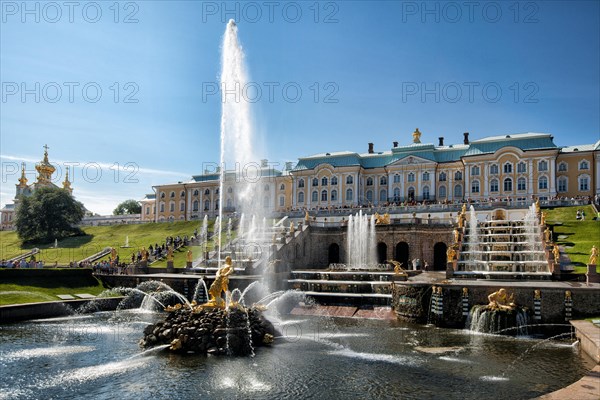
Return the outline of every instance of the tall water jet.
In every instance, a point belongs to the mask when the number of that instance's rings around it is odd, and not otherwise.
[[[375,219],[359,211],[359,213],[349,216],[347,228],[347,251],[348,257],[347,264],[350,269],[367,269],[374,268],[376,264],[376,259],[375,244],[376,240],[375,229]]]
[[[469,255],[468,258],[471,269],[475,269],[477,260],[480,259],[479,254],[480,248],[480,244],[478,230],[478,226],[477,215],[473,206],[471,204],[470,208],[469,229],[468,251]]]

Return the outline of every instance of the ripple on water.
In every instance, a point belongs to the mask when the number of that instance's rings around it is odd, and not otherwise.
[[[19,361],[17,360],[39,357],[52,357],[63,356],[69,354],[81,353],[94,351],[96,347],[88,346],[57,346],[53,347],[50,347],[27,349],[0,354],[0,359],[4,362]]]

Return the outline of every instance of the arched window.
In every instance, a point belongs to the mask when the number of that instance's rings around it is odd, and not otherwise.
[[[510,178],[505,178],[503,182],[503,188],[504,192],[512,192],[512,179]]]
[[[439,175],[439,181],[442,182],[446,181],[447,180],[447,176],[445,172],[441,172]]]
[[[231,199],[227,199],[226,203],[226,207],[228,208],[232,208],[232,201]]]
[[[216,200],[215,203],[215,210],[218,210],[219,208],[219,200]]]
[[[328,198],[328,194],[327,190],[322,190],[321,195],[321,201],[323,202],[327,202]]]
[[[175,196],[175,192],[173,191],[171,191],[170,196],[170,198],[174,198]]]
[[[494,164],[490,165],[490,174],[495,175],[497,175],[499,171],[498,165],[497,164]]]
[[[331,191],[331,201],[333,202],[338,200],[337,189],[336,191],[335,189]]]
[[[429,200],[430,198],[430,191],[429,186],[424,186],[423,189],[423,200]]]
[[[338,185],[338,180],[337,176],[333,176],[331,179],[331,185],[336,186],[334,185]]]
[[[400,189],[396,187],[395,189],[394,187],[393,193],[394,197],[394,201],[399,201],[400,199]]]
[[[387,200],[387,191],[384,189],[383,188],[380,192],[379,197],[379,201],[382,202],[386,202]]]
[[[478,180],[474,180],[472,183],[471,188],[471,192],[474,193],[480,193],[480,182]]]
[[[204,195],[210,195],[210,191],[208,188],[206,190],[205,188]]]
[[[490,182],[490,192],[498,192],[499,190],[499,181],[496,179],[492,179]]]
[[[520,191],[525,191],[526,189],[526,179],[522,177],[518,179],[517,184],[517,190]]]
[[[161,203],[160,206],[160,212],[164,212],[165,210],[165,206],[164,208],[165,204],[163,203]]]
[[[558,192],[566,192],[568,189],[568,178],[563,176],[558,179]]]
[[[264,185],[264,190],[265,192],[270,191],[270,186],[267,184]]]
[[[185,209],[185,202],[180,202],[180,212],[183,212]]]
[[[454,175],[454,179],[457,181],[463,180],[462,179],[462,172],[460,171],[456,171]]]
[[[280,186],[280,191],[284,191],[285,189],[285,184],[282,183]]]
[[[323,177],[321,180],[321,185],[323,186],[327,186],[328,184],[328,179],[327,177]]]
[[[313,191],[311,197],[311,201],[314,203],[318,202],[318,193],[317,191]]]
[[[161,192],[160,197],[162,199],[166,198],[165,197],[165,193],[163,192]]]
[[[506,174],[512,173],[513,166],[512,163],[508,162],[506,162],[503,167],[503,172]]]
[[[352,201],[353,199],[353,190],[349,188],[349,189],[346,190],[346,201]]]
[[[456,185],[454,188],[454,196],[455,198],[459,198],[462,197],[462,191],[463,193],[462,186],[463,185]]]
[[[369,189],[366,193],[366,197],[368,202],[372,202],[373,200],[373,192],[370,190]]]
[[[195,200],[193,203],[193,211],[198,211],[199,209],[199,204],[198,200]]]
[[[561,172],[566,172],[567,170],[567,163],[563,161],[564,162],[559,163],[558,167],[558,171]]]
[[[218,188],[215,189],[215,194],[218,195],[219,195],[220,189]]]
[[[548,178],[545,176],[540,176],[538,180],[538,189],[540,190],[544,190],[548,189]]]
[[[169,206],[170,212],[174,212],[175,206],[174,202],[170,202],[170,208]]]
[[[300,188],[304,188],[305,184],[305,183],[304,179],[299,179],[298,182],[298,187]]]
[[[194,190],[193,194],[194,196],[198,196],[199,195],[199,191],[197,189],[195,190]]]
[[[476,165],[471,167],[471,175],[474,176],[478,176],[480,174],[480,170],[479,166]]]
[[[579,185],[579,191],[584,192],[585,192],[589,191],[590,187],[589,182],[591,181],[590,180],[589,176],[585,175],[581,175],[578,177]]]
[[[380,185],[387,185],[387,177],[385,176],[381,176],[380,179]]]
[[[150,207],[147,206],[145,210],[146,215],[150,214]]]
[[[412,172],[411,171],[408,175],[408,182],[414,182],[415,180],[415,174]]]
[[[589,168],[589,164],[586,160],[582,160],[579,164],[579,170],[588,170]]]
[[[312,182],[312,186],[314,187],[318,186],[319,181],[318,180],[317,178],[313,178]]]
[[[526,163],[524,162],[519,162],[517,166],[517,172],[520,173],[526,173],[527,171]]]
[[[279,205],[280,207],[284,207],[285,205],[285,198],[284,196],[280,196],[279,199]]]
[[[347,176],[346,179],[346,184],[353,184],[353,177],[351,176]]]
[[[180,194],[180,197],[185,197],[185,191],[182,190]]]
[[[234,188],[230,187],[227,189],[227,193],[231,194],[232,192],[233,194],[233,189]]]
[[[401,177],[399,174],[395,174],[393,178],[393,182],[396,183],[400,183]]]
[[[430,176],[429,172],[424,172],[422,176],[422,180],[425,182],[428,182],[430,178]]]
[[[268,196],[264,196],[263,201],[263,205],[265,208],[269,208],[270,206],[270,197]]]
[[[441,185],[438,190],[438,196],[441,198],[446,198],[446,186],[442,185]]]
[[[204,205],[204,211],[208,211],[210,207],[210,202],[209,200],[205,200]]]
[[[408,188],[408,200],[410,201],[414,201],[415,199],[415,190],[412,186]]]
[[[299,192],[298,195],[298,203],[304,203],[304,192]]]
[[[366,183],[367,186],[373,186],[373,179],[372,177],[368,177]]]
[[[544,160],[543,160],[538,163],[538,171],[540,172],[547,171],[548,169],[548,162]]]

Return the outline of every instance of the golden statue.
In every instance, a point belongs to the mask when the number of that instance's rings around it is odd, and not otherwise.
[[[305,211],[305,223],[308,224],[310,219],[310,217],[308,211]]]
[[[539,289],[535,289],[537,290],[534,290],[534,299],[539,300],[541,299],[541,291]]]
[[[420,138],[422,133],[420,132],[418,128],[416,128],[412,135],[413,137],[413,143],[421,143]]]
[[[173,248],[172,246],[168,246],[167,255],[167,261],[172,262],[174,257],[173,256]]]
[[[517,306],[514,302],[514,295],[507,296],[506,289],[502,288],[497,291],[492,293],[488,297],[488,302],[489,300],[488,308],[492,309],[503,310],[512,310]]]
[[[549,228],[547,227],[544,232],[545,242],[547,243],[551,243],[552,241],[552,234]]]
[[[443,287],[439,286],[437,288],[437,294],[440,295],[442,294],[442,288]]]
[[[560,251],[558,245],[554,244],[556,245],[553,246],[552,253],[554,257],[554,263],[556,264],[560,264]]]
[[[375,223],[377,225],[382,225],[384,224],[389,225],[390,223],[390,215],[387,213],[380,215],[380,214],[376,212],[374,215]]]
[[[463,287],[462,289],[462,293],[463,297],[469,296],[468,295],[468,289],[467,287]]]
[[[590,256],[588,264],[591,265],[596,265],[597,263],[598,256],[599,254],[598,249],[594,244],[591,250]]]
[[[293,220],[290,225],[289,232],[289,233],[293,235],[295,231],[295,226]]]
[[[464,220],[463,215],[462,213],[458,215],[458,228],[462,229],[464,225]]]
[[[114,247],[112,248],[111,249],[111,257],[113,261],[115,260],[118,254],[116,249]]]
[[[572,295],[571,291],[567,290],[566,292],[565,290],[565,299],[567,300],[571,300],[572,296]]]
[[[148,261],[148,255],[149,255],[145,247],[142,247],[141,253],[142,257],[143,262],[144,261]]]
[[[221,296],[222,291],[226,293],[228,290],[229,277],[234,271],[231,257],[227,256],[225,259],[225,265],[218,270],[214,281],[211,285],[208,291],[210,298],[208,302],[202,305],[203,306],[225,308],[225,300]]]
[[[461,214],[465,215],[467,210],[466,207],[466,203],[463,203],[461,210]]]
[[[453,262],[455,259],[457,254],[455,250],[451,245],[447,250],[447,262]]]
[[[187,262],[193,262],[193,253],[191,249],[189,249],[187,253],[186,258]]]
[[[458,229],[455,228],[453,231],[454,243],[458,243],[460,238],[460,234],[458,230]]]
[[[546,216],[546,212],[542,212],[540,218],[540,223],[541,225],[545,225]]]
[[[407,276],[407,275],[406,271],[402,268],[401,263],[395,260],[387,260],[386,262],[391,264],[394,265],[394,271],[396,275],[400,275]]]
[[[535,204],[534,202],[535,206],[536,212],[538,215],[540,212],[540,208],[539,199],[536,199]]]

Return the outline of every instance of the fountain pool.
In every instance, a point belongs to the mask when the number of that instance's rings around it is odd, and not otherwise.
[[[535,397],[567,385],[580,378],[588,366],[569,342],[543,342],[539,340],[472,333],[466,330],[439,329],[392,321],[339,318],[296,317],[272,320],[281,334],[272,348],[258,349],[254,357],[215,357],[179,355],[163,351],[165,346],[144,351],[138,345],[144,327],[163,319],[165,314],[122,310],[118,312],[103,312],[89,315],[40,320],[0,326],[0,366],[5,373],[0,381],[0,399],[55,398],[133,399],[148,398],[259,398],[270,399],[303,398],[431,398],[463,399],[502,398],[523,399]]]

